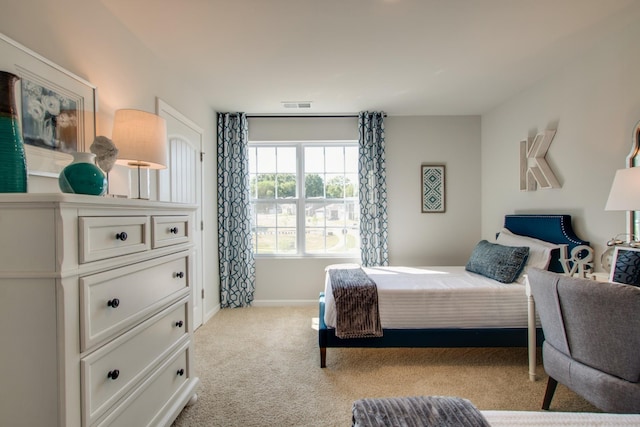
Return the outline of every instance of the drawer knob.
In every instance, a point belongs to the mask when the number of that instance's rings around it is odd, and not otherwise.
[[[177,373],[178,376],[183,376],[184,374],[184,368],[183,370],[182,368],[178,370]]]
[[[114,369],[116,370],[109,371],[107,377],[111,379],[111,380],[115,380],[119,377],[119,373],[120,374],[118,369]]]
[[[128,237],[127,233],[125,232],[119,232],[121,233],[117,233],[115,237],[116,239],[122,241],[126,241]]]
[[[118,298],[114,298],[114,299],[108,301],[107,304],[109,307],[116,308],[119,306],[120,302]]]
[[[183,325],[184,324],[182,320],[178,321],[174,324],[178,327],[181,328]]]
[[[172,234],[177,234],[178,232],[178,227],[173,227],[169,229],[169,232]]]
[[[175,277],[180,278],[180,279],[184,277],[184,273],[182,272],[177,272],[176,274],[175,272]]]

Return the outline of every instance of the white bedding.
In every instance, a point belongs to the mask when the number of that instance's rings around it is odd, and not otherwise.
[[[493,427],[606,427],[623,427],[640,426],[640,415],[636,414],[581,413],[559,412],[539,411],[486,411],[481,411],[489,423]]]
[[[462,265],[452,267],[382,267],[362,268],[376,283],[378,290],[378,300],[381,323],[383,328],[488,328],[527,327],[527,301],[524,285],[518,283],[504,284],[477,274],[466,271]],[[327,272],[325,282],[325,311],[324,320],[327,326],[334,328],[336,323],[336,310],[329,276]],[[340,266],[331,266],[327,268],[335,268]]]

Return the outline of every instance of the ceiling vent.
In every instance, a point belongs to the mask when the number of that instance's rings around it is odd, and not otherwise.
[[[281,103],[284,108],[291,109],[307,109],[311,108],[311,101],[292,102],[288,101],[286,101],[281,102]]]

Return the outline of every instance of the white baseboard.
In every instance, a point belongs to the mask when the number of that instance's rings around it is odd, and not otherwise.
[[[205,317],[203,320],[203,325],[208,322],[211,318],[220,311],[220,304],[217,304],[212,310],[206,313],[205,312]]]
[[[318,300],[317,299],[313,300],[255,300],[252,302],[252,306],[257,307],[271,307],[294,306],[313,306],[318,304]]]

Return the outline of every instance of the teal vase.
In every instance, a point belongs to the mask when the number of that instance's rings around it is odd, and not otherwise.
[[[105,194],[107,187],[107,181],[104,173],[95,163],[95,154],[86,152],[73,152],[74,160],[61,171],[58,179],[60,188],[62,192],[67,193],[94,195],[99,196]]]
[[[14,88],[20,77],[8,72],[0,71],[0,193],[27,193],[27,171],[24,144],[17,112]]]

